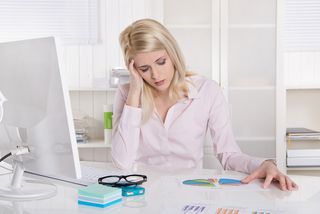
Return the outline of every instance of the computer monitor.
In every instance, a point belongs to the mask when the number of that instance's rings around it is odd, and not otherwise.
[[[29,154],[19,156],[14,163],[23,163],[24,170],[32,173],[52,177],[58,177],[81,178],[79,157],[77,147],[70,102],[68,91],[63,79],[60,71],[56,41],[53,37],[4,43],[0,43],[0,112],[2,119],[0,122],[0,153],[4,154],[19,145],[27,146],[30,150]],[[22,195],[14,196],[14,191],[4,192],[1,189],[3,184],[0,184],[0,198],[28,200],[31,196]],[[19,188],[22,186],[28,186],[19,184]],[[38,199],[41,194],[39,192]]]

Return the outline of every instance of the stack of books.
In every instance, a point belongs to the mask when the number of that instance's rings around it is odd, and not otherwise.
[[[320,167],[320,132],[313,130],[305,128],[287,128],[287,167]]]
[[[90,206],[103,208],[118,204],[122,202],[122,190],[119,188],[112,187],[106,186],[99,184],[93,184],[78,190],[78,204]]]
[[[80,118],[74,118],[74,123],[75,127],[76,137],[77,143],[87,143],[89,138],[88,135],[88,125],[86,117]]]
[[[88,141],[88,133],[87,129],[83,128],[76,128],[75,131],[76,133],[76,137],[77,143],[87,143]]]

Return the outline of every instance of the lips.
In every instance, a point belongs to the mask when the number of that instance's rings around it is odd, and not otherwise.
[[[160,86],[164,84],[165,80],[163,80],[155,82],[156,87],[157,86]]]

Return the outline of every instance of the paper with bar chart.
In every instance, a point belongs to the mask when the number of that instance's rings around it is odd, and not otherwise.
[[[170,200],[165,200],[161,210],[161,214],[175,213],[186,214],[287,214],[292,213],[292,209],[284,209],[279,207],[275,207],[269,204],[253,203],[255,204],[246,203],[234,205],[233,203],[213,202],[209,200],[201,202],[199,201],[189,202]]]

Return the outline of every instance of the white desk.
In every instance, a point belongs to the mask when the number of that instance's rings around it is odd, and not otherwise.
[[[252,211],[261,209],[266,212],[267,208],[274,212],[269,213],[319,213],[320,207],[320,178],[308,176],[291,176],[300,186],[299,191],[289,192],[283,192],[273,186],[268,190],[254,189],[254,185],[237,189],[233,187],[230,189],[215,189],[204,187],[192,187],[184,185],[180,183],[182,178],[208,178],[221,173],[213,170],[180,170],[148,169],[144,167],[138,167],[137,172],[148,176],[148,181],[144,185],[147,193],[143,196],[125,198],[123,204],[108,208],[96,208],[77,205],[77,192],[78,186],[64,183],[56,181],[58,189],[57,195],[49,199],[27,202],[11,203],[13,202],[0,201],[0,214],[17,213],[66,213],[70,214],[77,213],[150,213],[184,213],[180,210],[187,204],[198,204],[205,205],[208,212],[200,212],[203,213],[215,213],[216,207],[226,207],[239,209],[241,213],[252,213]],[[223,175],[238,178],[242,178],[246,175],[236,172],[227,172]],[[95,166],[104,167],[110,167],[110,165],[103,163],[96,163]],[[0,176],[1,184],[6,176]],[[134,205],[139,207],[129,207]]]

